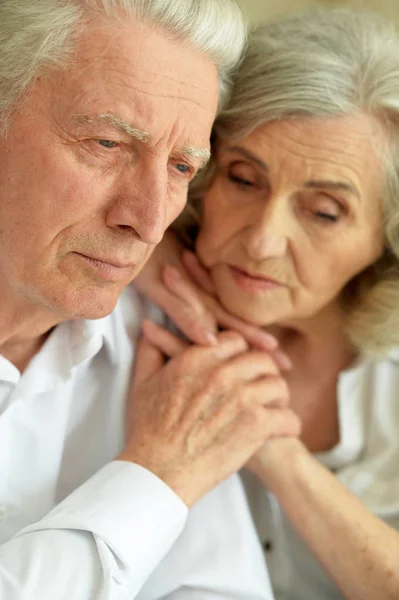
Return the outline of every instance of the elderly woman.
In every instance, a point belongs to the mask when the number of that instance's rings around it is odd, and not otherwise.
[[[399,66],[399,39],[390,25],[375,15],[348,10],[319,10],[283,17],[253,32],[245,58],[235,77],[233,97],[215,124],[213,162],[193,193],[192,207],[200,212],[200,226],[195,245],[201,268],[189,254],[184,266],[208,294],[197,292],[180,267],[180,278],[170,267],[165,277],[171,297],[149,284],[144,273],[141,286],[160,299],[188,335],[187,312],[205,299],[207,307],[215,307],[215,297],[230,314],[273,334],[293,365],[285,374],[293,409],[302,420],[301,440],[280,438],[267,442],[252,460],[244,477],[252,510],[264,548],[277,600],[325,600],[343,598],[354,600],[399,599]],[[178,319],[176,297],[184,295],[187,307]],[[165,248],[154,256],[154,265],[165,259]],[[197,319],[206,325],[206,311]]]

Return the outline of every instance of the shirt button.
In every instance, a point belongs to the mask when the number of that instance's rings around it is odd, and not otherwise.
[[[8,512],[8,508],[4,505],[0,505],[0,521],[4,520],[6,517]]]
[[[265,540],[263,543],[263,548],[265,552],[271,552],[273,548],[273,545],[271,541],[269,540]]]

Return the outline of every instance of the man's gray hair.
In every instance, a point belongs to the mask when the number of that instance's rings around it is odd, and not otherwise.
[[[319,7],[280,17],[254,30],[250,36],[248,49],[234,77],[232,96],[227,106],[221,111],[214,128],[215,138],[231,138],[245,136],[260,125],[276,119],[352,115],[360,112],[376,118],[385,134],[386,148],[380,159],[386,175],[385,185],[381,197],[384,214],[384,229],[386,244],[384,255],[377,263],[350,283],[344,291],[349,335],[356,346],[366,352],[377,353],[390,346],[399,344],[399,36],[393,25],[378,14],[347,8],[323,8]],[[214,167],[211,163],[206,173],[195,183],[192,194],[191,210],[195,209],[194,198],[198,198],[211,179]]]
[[[218,69],[220,85],[220,106],[227,96],[229,83],[229,75],[241,56],[246,36],[246,27],[240,10],[234,0],[5,0],[0,3],[0,132],[5,133],[13,109],[35,78],[49,68],[65,66],[72,55],[77,38],[84,28],[86,21],[85,17],[100,15],[110,19],[120,19],[125,14],[130,14],[140,20],[162,27],[177,40],[183,40],[210,57]]]

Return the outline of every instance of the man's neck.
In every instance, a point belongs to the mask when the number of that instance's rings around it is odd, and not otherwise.
[[[37,338],[27,340],[23,340],[20,342],[8,343],[5,345],[0,347],[0,353],[7,359],[22,373],[26,368],[32,359],[40,350],[47,338],[50,332],[48,332]]]
[[[56,315],[45,309],[40,307],[28,307],[5,301],[0,296],[0,354],[9,360],[22,373],[36,353],[37,354],[47,338],[52,329],[62,320]]]

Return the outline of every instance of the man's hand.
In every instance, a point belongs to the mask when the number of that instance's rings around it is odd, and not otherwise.
[[[299,420],[288,408],[288,388],[274,361],[267,353],[249,349],[243,337],[237,333],[225,332],[218,335],[216,344],[210,347],[190,346],[156,325],[147,323],[144,329],[145,334],[138,347],[128,415],[127,444],[119,458],[140,464],[162,479],[190,506],[205,493],[240,468],[261,446],[266,439],[275,436],[299,434]],[[173,356],[166,364],[165,355]]]

